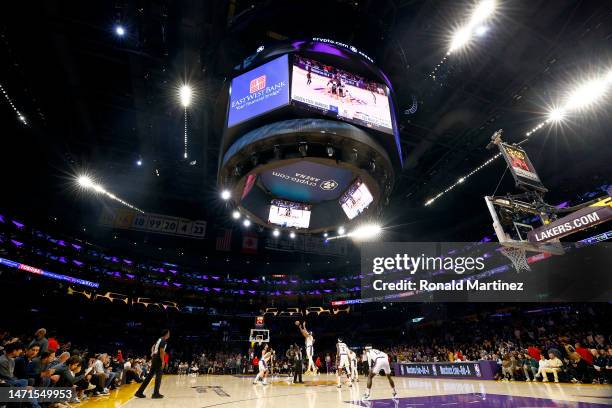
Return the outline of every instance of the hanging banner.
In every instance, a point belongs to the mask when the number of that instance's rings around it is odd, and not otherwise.
[[[121,208],[106,208],[101,213],[99,220],[99,225],[106,227],[117,229],[123,229],[170,235],[181,236],[189,238],[204,239],[206,228],[206,221],[194,221],[187,219],[157,214],[151,213],[140,213],[133,210]]]

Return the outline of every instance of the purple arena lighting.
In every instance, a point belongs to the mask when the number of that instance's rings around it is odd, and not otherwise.
[[[21,247],[25,244],[22,242],[11,239],[11,243],[17,247]]]
[[[4,265],[38,275],[58,280],[68,281],[68,282],[95,288],[99,288],[99,283],[76,278],[67,275],[52,273],[54,272],[47,271],[24,264],[6,259],[4,258],[0,258],[0,264]]]
[[[23,229],[24,227],[26,225],[15,220],[12,220],[12,223],[19,229]]]

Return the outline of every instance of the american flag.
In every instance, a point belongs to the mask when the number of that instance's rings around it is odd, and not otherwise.
[[[230,251],[231,249],[231,244],[232,230],[230,229],[224,229],[222,235],[218,236],[217,235],[216,244],[216,250],[223,251]]]

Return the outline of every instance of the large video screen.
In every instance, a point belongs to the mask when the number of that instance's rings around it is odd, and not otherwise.
[[[314,203],[329,200],[336,200],[349,185],[354,177],[351,171],[343,168],[331,166],[305,160],[303,160],[260,173],[260,179],[265,188],[274,196],[279,198],[306,203]]]
[[[284,227],[307,228],[309,227],[311,211],[311,207],[304,204],[275,199],[271,203],[268,222]]]
[[[292,101],[320,110],[326,114],[346,121],[365,126],[388,133],[393,134],[389,97],[387,87],[379,83],[331,66],[323,64],[317,61],[294,55],[291,94]]]
[[[343,210],[349,219],[352,220],[366,209],[373,201],[373,197],[366,185],[358,178],[352,186],[341,196],[339,202]]]
[[[284,55],[237,77],[232,80],[230,92],[230,104],[228,114],[228,128],[272,110],[288,104],[289,100],[288,61],[288,56]]]

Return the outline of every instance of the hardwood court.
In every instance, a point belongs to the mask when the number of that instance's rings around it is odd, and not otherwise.
[[[336,388],[335,377],[331,375],[307,376],[303,385],[291,384],[283,377],[274,377],[268,386],[253,385],[251,377],[217,376],[194,377],[182,376],[165,376],[161,390],[166,398],[159,400],[131,398],[132,386],[124,387],[111,396],[85,402],[78,408],[175,408],[179,407],[194,408],[219,407],[238,408],[266,408],[270,407],[299,408],[361,407],[388,408],[470,407],[474,408],[503,407],[571,407],[580,408],[612,406],[612,386],[600,385],[549,384],[535,383],[439,379],[412,379],[401,377],[394,377],[399,398],[392,401],[388,384],[385,378],[375,378],[370,402],[361,400],[365,387],[365,378],[351,388],[344,385],[340,390]],[[145,394],[149,397],[151,392],[150,388]]]

